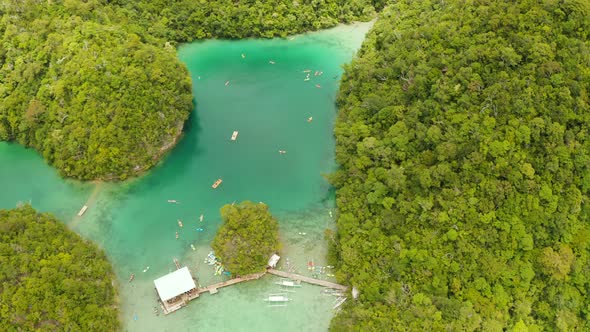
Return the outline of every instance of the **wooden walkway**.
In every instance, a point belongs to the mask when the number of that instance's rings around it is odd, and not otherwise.
[[[322,280],[312,278],[283,271],[272,269],[268,269],[267,272],[274,275],[278,276],[308,283],[338,290],[344,291],[348,290],[346,286]]]
[[[346,291],[348,287],[323,280],[316,279],[283,271],[272,269],[268,269],[264,272],[256,273],[231,279],[201,288],[194,289],[186,294],[182,294],[175,303],[165,304],[167,303],[161,303],[164,314],[168,314],[177,310],[188,304],[192,300],[199,297],[201,294],[209,292],[211,294],[217,293],[219,288],[230,286],[241,282],[259,279],[267,273],[277,276],[291,279],[296,281],[300,281],[342,291]],[[174,264],[178,264],[176,260]]]
[[[241,282],[259,279],[261,276],[265,275],[265,271],[260,273],[257,273],[244,276],[238,277],[231,279],[202,288],[198,288],[197,291],[198,294],[209,292],[212,294],[215,294],[219,288],[230,286]]]

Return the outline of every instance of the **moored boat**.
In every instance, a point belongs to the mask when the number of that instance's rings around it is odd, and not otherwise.
[[[212,188],[215,189],[222,183],[222,179],[218,179],[213,183]]]

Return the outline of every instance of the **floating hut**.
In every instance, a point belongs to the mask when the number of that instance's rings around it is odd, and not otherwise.
[[[268,262],[268,267],[274,269],[276,266],[279,260],[280,260],[280,256],[276,255],[278,254],[273,254],[270,258]]]
[[[188,268],[186,266],[153,281],[160,300],[164,314],[167,314],[175,311],[186,305],[191,300],[199,296],[195,282]]]

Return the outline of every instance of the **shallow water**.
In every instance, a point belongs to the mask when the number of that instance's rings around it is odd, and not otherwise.
[[[152,311],[157,299],[152,281],[174,269],[173,257],[186,265],[203,286],[223,280],[221,276],[213,276],[213,269],[202,262],[220,222],[219,208],[225,204],[247,200],[266,202],[279,221],[283,245],[281,267],[285,269],[286,257],[298,273],[310,275],[306,263],[312,259],[316,265],[324,265],[326,245],[323,235],[325,229],[334,227],[329,212],[334,210],[333,190],[322,176],[334,169],[334,142],[332,131],[336,111],[334,103],[343,64],[349,62],[371,24],[357,24],[286,39],[200,42],[181,46],[178,57],[187,64],[192,76],[196,107],[179,144],[159,166],[139,179],[117,184],[86,184],[63,180],[33,151],[0,142],[0,208],[12,208],[19,202],[30,202],[37,209],[54,213],[76,231],[103,247],[114,265],[119,282],[121,309],[124,331],[252,331],[326,331],[333,313],[333,297],[322,294],[320,286],[304,285],[289,295],[293,300],[285,307],[269,307],[263,300],[268,294],[281,292],[272,276],[222,289],[215,295],[204,294],[184,308],[168,316],[156,316]],[[75,215],[84,203],[90,207],[81,219]],[[218,177],[224,182],[215,190],[210,187]],[[237,141],[230,141],[233,130],[239,131]],[[135,281],[127,283],[130,272],[136,274]],[[176,199],[180,204],[167,203]],[[205,221],[198,222],[202,213]],[[330,279],[325,273],[320,278]],[[176,222],[182,220],[182,229]]]

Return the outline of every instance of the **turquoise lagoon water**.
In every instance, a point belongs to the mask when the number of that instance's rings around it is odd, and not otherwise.
[[[29,202],[38,210],[52,212],[74,230],[104,248],[114,266],[118,281],[123,330],[132,331],[326,331],[333,313],[333,297],[323,295],[319,286],[305,285],[289,295],[293,300],[285,307],[269,307],[263,300],[268,294],[281,292],[272,276],[222,289],[215,295],[204,294],[184,308],[170,315],[156,315],[151,311],[157,303],[153,280],[173,270],[175,258],[188,267],[203,286],[224,280],[203,262],[220,221],[219,208],[225,204],[247,200],[266,202],[279,221],[283,246],[281,268],[288,258],[298,273],[309,275],[306,263],[312,259],[317,265],[325,265],[326,244],[323,238],[324,229],[333,228],[334,192],[322,175],[334,170],[334,142],[332,130],[336,112],[334,103],[343,64],[350,61],[370,27],[367,22],[284,39],[198,42],[180,47],[178,56],[188,67],[191,73],[196,106],[182,140],[161,164],[143,177],[122,183],[93,184],[61,179],[54,170],[45,164],[36,152],[0,142],[0,208],[11,208],[20,202]],[[90,206],[83,218],[75,215],[83,204]],[[224,182],[215,190],[210,187],[218,177]],[[233,130],[239,131],[237,141],[230,141]],[[130,273],[136,273],[135,281],[127,283]],[[177,219],[183,220],[183,228],[179,227]]]

